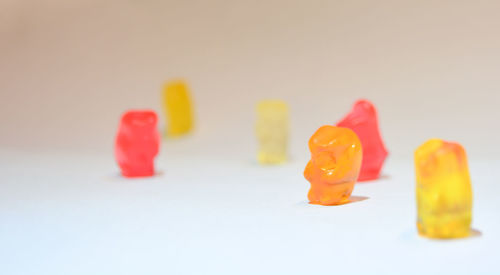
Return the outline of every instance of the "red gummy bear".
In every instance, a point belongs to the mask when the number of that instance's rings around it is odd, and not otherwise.
[[[115,149],[115,157],[118,164],[121,169],[122,175],[126,177],[145,177],[154,175],[154,159],[159,150],[160,136],[157,127],[157,122],[158,118],[156,113],[151,110],[131,110],[122,115],[116,138]]]
[[[358,100],[354,105],[350,113],[337,123],[337,127],[344,127],[349,128],[355,132],[361,141],[363,152],[363,156],[360,174],[357,181],[364,181],[377,179],[379,175],[384,162],[388,154],[381,137],[378,125],[377,111],[374,105],[369,100]]]

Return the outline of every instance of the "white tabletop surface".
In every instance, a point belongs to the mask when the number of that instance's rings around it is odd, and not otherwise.
[[[476,237],[450,241],[431,240],[417,236],[415,224],[414,173],[412,160],[388,159],[382,180],[357,184],[353,193],[360,201],[340,206],[316,206],[307,203],[306,196],[309,185],[302,175],[307,158],[303,156],[292,159],[288,164],[275,167],[261,167],[248,155],[222,153],[214,154],[215,150],[199,150],[202,141],[186,140],[165,142],[157,161],[158,176],[141,179],[125,179],[120,176],[111,154],[27,152],[3,149],[0,154],[1,183],[0,190],[0,274],[6,274],[304,274],[377,273],[418,274],[499,273],[500,211],[498,178],[495,173],[500,161],[469,160],[474,190],[473,228],[480,232]]]

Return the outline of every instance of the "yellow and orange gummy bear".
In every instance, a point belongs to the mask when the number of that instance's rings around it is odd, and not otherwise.
[[[319,128],[312,136],[309,141],[309,147],[311,154],[311,158],[306,167],[304,173],[304,177],[310,182],[311,186],[308,194],[308,198],[311,204],[330,205],[337,205],[347,203],[352,192],[360,171],[362,156],[362,148],[361,143],[357,135],[351,129],[326,125]]]
[[[430,139],[415,150],[416,189],[417,211],[417,226],[419,234],[431,238],[456,238],[465,237],[470,234],[470,228],[472,213],[472,190],[466,155],[464,148],[459,143],[448,142],[438,139]]]

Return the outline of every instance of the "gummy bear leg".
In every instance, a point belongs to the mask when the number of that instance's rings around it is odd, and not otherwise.
[[[346,183],[334,184],[322,184],[319,186],[312,186],[308,194],[308,197],[311,204],[328,205],[338,205],[343,204],[348,202],[354,186],[354,182],[344,182]]]
[[[424,218],[417,221],[417,228],[420,235],[431,238],[438,238],[442,239],[453,238],[460,238],[467,237],[470,233],[471,215],[467,213],[461,213],[459,214],[451,214],[436,216],[429,216]]]
[[[358,181],[366,181],[375,180],[379,178],[380,174],[380,168],[363,168],[362,166],[358,179]]]
[[[122,175],[125,177],[146,177],[153,176],[154,174],[154,167],[151,163],[151,165],[145,165],[137,167],[135,167],[131,169],[123,169],[122,171]]]

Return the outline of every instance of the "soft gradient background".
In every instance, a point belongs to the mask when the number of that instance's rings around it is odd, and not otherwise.
[[[500,1],[368,1],[212,1],[0,0],[0,271],[1,275],[148,274],[313,274],[337,273],[384,274],[499,274],[498,253],[500,242],[499,166],[500,116]],[[336,207],[322,207],[307,204],[306,196],[309,184],[301,175],[309,156],[307,141],[314,131],[323,124],[333,124],[349,111],[353,102],[360,97],[372,100],[378,107],[382,132],[390,153],[380,181],[356,184],[353,194],[359,201]],[[432,136],[460,142],[467,149],[474,192],[473,228],[479,231],[473,238],[439,242],[419,237],[415,227],[415,185],[412,155],[415,148]],[[113,155],[114,136],[121,113],[130,108],[151,108],[161,112],[161,88],[167,79],[183,77],[190,82],[196,110],[196,131],[186,138],[162,141],[155,177],[131,180],[121,177]],[[280,167],[265,167],[255,164],[255,103],[262,98],[280,98],[289,102],[291,109],[291,160]]]
[[[0,7],[0,146],[10,148],[112,152],[113,140],[120,114],[128,108],[152,108],[161,112],[160,91],[165,80],[182,76],[191,84],[196,106],[197,131],[212,143],[223,138],[232,150],[253,142],[254,104],[261,98],[282,98],[290,103],[292,111],[292,153],[299,154],[307,150],[304,145],[312,132],[322,124],[333,123],[349,110],[354,100],[361,97],[370,99],[378,106],[383,133],[392,156],[411,157],[413,149],[429,137],[438,137],[462,142],[471,157],[496,157],[499,153],[500,129],[497,125],[500,114],[500,34],[499,1],[213,1],[28,1],[0,0]],[[254,146],[243,150],[253,153]]]

